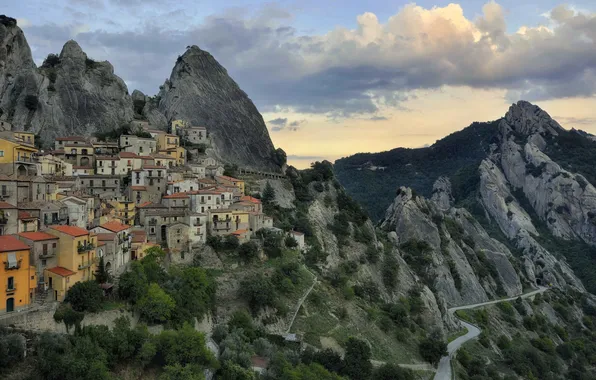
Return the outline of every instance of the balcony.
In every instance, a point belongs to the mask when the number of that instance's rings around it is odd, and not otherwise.
[[[16,286],[13,284],[11,287],[7,286],[6,287],[6,293],[12,293],[16,291]]]
[[[51,252],[47,252],[43,253],[43,252],[39,254],[39,259],[44,259],[51,258],[56,256],[56,252],[50,251]]]
[[[157,221],[156,219],[152,219],[148,221],[148,223],[151,227],[152,224],[153,226],[157,225]]]
[[[88,243],[86,244],[79,244],[79,246],[77,248],[78,253],[84,253],[93,250],[95,247],[93,243]]]
[[[0,198],[7,198],[11,196],[13,192],[12,189],[5,189],[4,191],[0,192]]]
[[[4,262],[4,267],[6,271],[13,270],[17,270],[21,268],[21,261],[23,260],[18,260],[15,264],[14,262],[12,266],[9,262],[9,261]]]
[[[203,226],[204,223],[201,222],[197,220],[196,219],[193,223],[193,227],[194,226],[200,227]]]

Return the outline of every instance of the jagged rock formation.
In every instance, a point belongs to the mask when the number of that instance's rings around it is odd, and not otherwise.
[[[16,20],[4,17],[0,23],[0,120],[11,122],[16,130],[24,129],[39,134],[44,145],[50,146],[55,137],[70,135],[89,135],[114,129],[131,122],[133,118],[147,120],[154,128],[166,130],[171,120],[183,119],[197,125],[206,126],[212,136],[213,148],[209,153],[224,162],[236,164],[240,166],[279,172],[282,164],[275,151],[262,117],[250,99],[229,76],[226,70],[208,53],[195,46],[190,47],[177,61],[170,77],[161,88],[158,96],[150,97],[137,90],[130,96],[125,82],[115,74],[110,62],[96,62],[89,58],[75,41],[67,41],[59,56],[50,55],[41,67],[37,68],[23,32],[16,24]]]
[[[380,224],[381,228],[395,233],[399,239],[399,252],[416,271],[421,280],[426,282],[428,286],[435,289],[438,296],[446,301],[451,306],[482,302],[503,295],[512,296],[522,291],[522,279],[512,263],[516,261],[507,247],[489,236],[486,232],[468,211],[452,207],[443,209],[434,202],[412,194],[412,189],[401,187],[393,203],[388,209],[385,218]],[[440,183],[445,183],[444,179],[440,179]]]
[[[274,148],[262,117],[252,102],[212,55],[196,46],[191,46],[177,61],[168,80],[164,83],[159,94],[159,109],[168,120],[183,119],[197,125],[206,126],[211,134],[216,155],[240,166],[266,168],[279,171],[279,167],[273,163]]]
[[[452,190],[451,183],[448,177],[439,177],[433,186],[433,194],[431,200],[442,210],[448,210],[453,204],[454,199],[452,194]]]
[[[96,62],[88,58],[75,41],[67,41],[59,55],[38,69],[34,64],[29,46],[20,28],[0,24],[0,118],[13,124],[14,128],[28,130],[40,134],[42,140],[49,144],[55,137],[76,134],[89,135],[96,131],[103,131],[118,127],[131,121],[133,116],[131,99],[124,81],[115,75],[112,66],[109,62]]]

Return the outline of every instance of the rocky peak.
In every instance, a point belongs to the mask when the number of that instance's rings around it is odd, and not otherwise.
[[[505,124],[518,133],[527,136],[538,133],[545,133],[557,135],[557,134],[564,129],[554,120],[550,116],[550,115],[539,107],[526,101],[519,101],[511,105],[504,118]]]
[[[60,60],[65,59],[84,60],[88,57],[77,42],[73,40],[68,40],[64,45],[62,50],[60,54]]]
[[[223,161],[241,166],[276,171],[281,171],[280,166],[275,163],[273,146],[263,119],[254,104],[211,54],[194,45],[187,48],[186,52],[178,58],[170,76],[163,86],[159,94],[159,110],[167,120],[183,119],[193,124],[207,127],[212,138],[213,154]]]

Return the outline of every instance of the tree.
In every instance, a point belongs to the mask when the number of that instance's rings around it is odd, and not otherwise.
[[[385,364],[375,370],[373,377],[376,380],[414,380],[415,376],[411,370],[402,368],[396,365],[390,364]]]
[[[331,372],[339,373],[343,370],[344,363],[340,355],[331,349],[325,349],[320,351],[319,351],[312,354],[312,361],[318,363]]]
[[[367,343],[354,337],[350,337],[347,342],[346,346],[346,350],[344,358],[344,367],[341,373],[353,380],[360,379],[365,379],[369,378],[372,372],[372,365],[370,361],[371,357],[371,350]]]
[[[234,250],[239,247],[240,243],[238,237],[233,235],[226,235],[223,242],[224,249],[230,250]]]
[[[69,289],[64,301],[71,304],[72,308],[76,311],[82,312],[85,311],[95,312],[100,309],[103,301],[103,292],[102,290],[95,281],[85,281],[76,283]]]
[[[6,368],[16,364],[23,360],[25,357],[26,344],[26,340],[24,336],[19,334],[9,334],[4,336],[0,335],[0,368]]]
[[[144,320],[151,322],[163,322],[169,319],[176,305],[174,299],[169,295],[156,283],[151,283],[145,296],[138,301],[137,308]]]
[[[138,260],[131,263],[130,270],[122,274],[119,279],[118,286],[118,292],[119,296],[134,305],[147,293],[148,287],[148,281],[142,264]]]
[[[254,242],[250,241],[240,245],[238,252],[239,256],[246,262],[249,262],[253,260],[258,257],[258,253],[259,249],[258,245]]]
[[[205,335],[202,332],[196,331],[192,325],[185,323],[181,329],[177,330],[165,330],[156,337],[157,347],[164,364],[169,365],[182,364],[180,365],[195,364],[209,368],[216,368],[218,363],[211,351],[207,348]]]
[[[225,361],[221,369],[218,373],[217,379],[226,380],[257,380],[256,372],[251,369],[246,369],[241,366],[230,361]]]
[[[298,243],[294,237],[290,235],[288,235],[285,237],[284,244],[287,248],[294,248],[298,246]]]
[[[110,279],[110,275],[108,271],[105,266],[104,257],[102,256],[99,261],[99,263],[96,271],[95,272],[95,277],[96,281],[100,284],[107,283]]]
[[[247,299],[251,310],[254,314],[262,308],[274,305],[277,299],[275,289],[269,278],[266,277],[259,273],[243,281],[240,288],[241,295]]]
[[[447,343],[440,338],[439,334],[434,333],[423,339],[419,344],[419,351],[421,356],[426,360],[435,366],[443,356],[447,355]]]
[[[275,196],[276,196],[275,190],[272,186],[268,180],[267,182],[261,196],[261,201],[266,204],[270,204],[275,200]]]
[[[159,380],[204,380],[205,378],[203,373],[203,369],[199,366],[190,364],[186,365],[175,364],[173,365],[168,365],[163,368],[163,373],[159,376]]]

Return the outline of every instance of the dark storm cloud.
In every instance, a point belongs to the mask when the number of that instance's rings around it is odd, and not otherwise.
[[[262,111],[290,111],[302,113],[323,113],[335,119],[367,114],[370,120],[381,120],[382,116],[376,116],[382,107],[400,108],[416,89],[432,89],[447,85],[507,89],[507,99],[541,100],[577,96],[593,96],[596,92],[596,18],[594,14],[581,14],[562,6],[551,11],[551,27],[522,28],[518,33],[508,34],[503,11],[499,5],[491,2],[484,6],[482,16],[472,21],[465,18],[460,7],[454,4],[441,8],[426,9],[413,5],[407,5],[382,25],[373,14],[367,13],[358,17],[358,27],[353,30],[338,28],[324,35],[301,35],[290,24],[287,12],[273,7],[250,17],[232,13],[208,17],[201,25],[186,24],[184,30],[165,29],[161,24],[150,23],[139,29],[121,32],[101,30],[83,31],[75,24],[69,26],[43,25],[26,28],[25,33],[32,43],[36,61],[40,62],[47,53],[59,51],[66,39],[75,38],[92,58],[110,60],[117,74],[124,78],[132,89],[137,88],[148,94],[157,93],[159,84],[169,75],[177,56],[183,53],[186,46],[195,44],[208,51],[224,66]],[[121,4],[138,4],[135,0],[109,0]],[[273,128],[300,127],[287,125]]]

